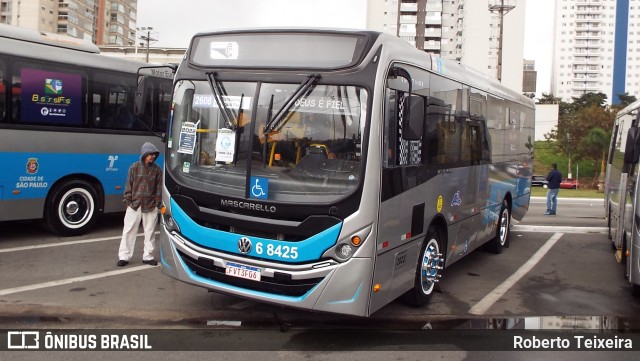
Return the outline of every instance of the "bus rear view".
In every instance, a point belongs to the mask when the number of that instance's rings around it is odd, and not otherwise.
[[[483,96],[477,117],[471,119],[468,100],[464,103],[466,118],[453,116],[459,113],[447,103],[474,93],[465,85],[431,73],[432,58],[396,38],[378,33],[361,31],[266,30],[197,33],[175,77],[172,114],[167,140],[163,201],[166,209],[161,222],[161,255],[163,272],[179,280],[218,292],[269,303],[311,310],[367,316],[401,295],[410,293],[413,303],[422,304],[431,296],[447,256],[453,262],[491,239],[500,251],[507,241],[511,214],[520,219],[528,206],[530,174],[528,160],[493,166],[490,159],[507,159],[507,155],[492,156],[491,150],[509,151],[517,148],[504,146],[507,134],[513,139],[528,139],[516,132],[533,131],[529,107],[510,103],[517,96],[502,88],[496,93],[512,97],[500,101],[499,121],[509,121],[513,126],[495,126],[501,133],[491,137],[481,113],[488,111],[487,88],[477,92]],[[440,142],[440,152],[455,148],[456,155],[426,158],[430,136],[446,125],[446,142]],[[440,99],[429,96],[429,77],[438,85]],[[448,253],[447,237],[465,252]],[[440,159],[440,166],[428,165],[428,159]],[[492,138],[500,147],[490,147]],[[455,230],[471,234],[451,234]]]

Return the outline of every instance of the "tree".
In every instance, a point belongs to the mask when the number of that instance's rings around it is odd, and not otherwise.
[[[560,98],[554,97],[552,94],[542,93],[542,97],[538,100],[536,104],[559,104],[559,117],[569,113],[573,109],[570,103],[565,102]]]
[[[552,146],[568,158],[568,174],[570,177],[571,171],[571,158],[576,156],[576,149],[577,151],[581,138],[586,134],[580,126],[579,119],[573,114],[566,114],[561,116],[558,121],[558,125],[548,133],[544,135],[547,141],[551,142]]]
[[[594,182],[594,186],[600,182],[604,182],[605,178],[606,160],[607,150],[611,137],[611,130],[606,130],[599,127],[595,127],[589,131],[586,140],[587,145],[598,149],[600,153],[601,162],[599,175],[595,177]]]
[[[542,96],[539,100],[538,98],[537,104],[558,104],[562,101],[561,98],[557,98],[550,94],[544,93],[543,91]]]
[[[584,94],[579,97],[572,97],[573,100],[572,105],[574,111],[578,111],[584,108],[588,108],[593,106],[597,106],[601,108],[604,108],[607,102],[607,95],[601,92],[597,93],[588,93]]]
[[[615,105],[616,108],[621,109],[622,109],[627,106],[636,101],[637,99],[636,97],[625,92],[624,94],[616,94],[620,101],[620,104]]]
[[[590,140],[589,136],[591,131],[595,128],[600,128],[601,130],[612,129],[615,117],[615,112],[601,104],[601,100],[606,100],[605,94],[596,94],[590,93],[574,99],[575,104],[571,104],[571,110],[560,116],[557,127],[553,129],[550,133],[545,134],[546,141],[552,141],[554,147],[568,158],[568,173],[571,174],[571,160],[575,161],[583,159],[602,160],[603,148],[604,147],[605,156],[610,137],[606,137],[606,142],[598,137],[603,134],[594,134]],[[594,186],[598,179],[594,178]]]

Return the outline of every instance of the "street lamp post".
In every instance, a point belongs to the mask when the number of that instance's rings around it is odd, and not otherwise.
[[[504,16],[516,6],[516,0],[489,0],[489,11],[493,13],[497,13],[499,17],[499,28],[498,51],[497,77],[498,81],[502,82],[502,69],[503,35],[503,28]]]
[[[155,36],[157,37],[157,34],[152,34],[153,27],[143,27],[139,28],[136,28],[136,30],[140,30],[144,32],[139,38],[145,42],[142,44],[146,44],[146,62],[149,63],[149,47],[151,42],[155,42],[159,39],[152,37]]]

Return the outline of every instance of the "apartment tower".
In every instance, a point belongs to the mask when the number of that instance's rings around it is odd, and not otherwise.
[[[421,50],[444,58],[456,60],[487,75],[501,80],[504,85],[513,89],[522,90],[523,76],[524,28],[525,0],[489,0],[485,1],[471,0],[368,0],[367,28],[382,31],[398,36]],[[502,21],[502,39],[499,35]],[[501,58],[501,72],[498,71]]]
[[[82,39],[101,45],[117,45],[126,46],[135,44],[136,34],[137,0],[0,0],[0,23],[70,36],[75,38]]]
[[[604,93],[610,103],[619,104],[618,94],[628,93],[640,99],[640,0],[556,0],[554,52],[551,87],[551,93],[567,102],[586,93]]]

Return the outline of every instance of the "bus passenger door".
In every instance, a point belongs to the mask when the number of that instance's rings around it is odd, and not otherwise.
[[[372,293],[371,299],[370,312],[374,311],[401,295],[413,287],[418,256],[422,240],[428,226],[424,224],[425,220],[425,209],[428,202],[430,191],[426,183],[425,168],[422,161],[422,127],[424,120],[425,97],[418,94],[428,80],[420,82],[419,77],[421,73],[416,69],[412,69],[411,75],[406,74],[395,77],[390,76],[385,94],[385,111],[382,146],[380,152],[382,163],[380,206],[378,217],[378,231],[377,252],[373,278],[373,282],[383,285],[380,292]],[[408,117],[422,120],[421,124],[409,124]],[[408,82],[414,81],[415,87],[410,88]]]

